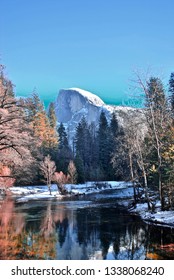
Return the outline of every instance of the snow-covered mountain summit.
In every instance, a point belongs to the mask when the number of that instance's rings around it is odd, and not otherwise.
[[[94,105],[97,106],[103,106],[104,104],[104,102],[96,95],[88,91],[78,88],[71,88],[67,90],[70,91],[68,90],[74,91],[85,97],[88,101],[89,102]]]
[[[83,115],[87,120],[90,124],[93,120],[95,123],[98,119],[100,110],[105,104],[98,96],[90,92],[77,88],[71,88],[69,89],[61,89],[59,92],[55,105],[58,122],[62,122],[66,124],[70,125],[73,123],[75,125],[79,122]]]
[[[94,124],[98,124],[98,122],[101,112],[104,111],[108,120],[110,119],[112,113],[115,112],[118,120],[120,124],[124,126],[124,123],[128,117],[131,112],[136,115],[141,113],[140,110],[130,107],[121,106],[107,105],[103,102],[103,100],[96,95],[88,91],[82,89],[76,88],[70,88],[68,89],[60,89],[57,99],[55,103],[55,107],[57,119],[59,123],[62,122],[67,128],[70,139],[72,139],[75,133],[75,130],[77,125],[83,116],[84,116],[89,124],[93,122]]]

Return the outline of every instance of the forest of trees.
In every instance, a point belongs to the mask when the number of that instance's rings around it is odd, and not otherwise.
[[[136,78],[136,85],[144,101],[143,118],[136,123],[134,121],[134,116],[130,114],[122,128],[119,124],[115,112],[108,121],[103,110],[101,113],[98,125],[93,123],[89,124],[83,116],[76,128],[76,132],[73,141],[73,146],[70,146],[66,129],[61,122],[57,127],[57,122],[54,107],[54,103],[50,103],[48,109],[46,110],[36,91],[26,98],[16,98],[14,91],[12,82],[4,75],[4,66],[1,66],[0,73],[0,187],[1,191],[6,191],[11,185],[26,185],[39,184],[45,181],[51,193],[51,183],[56,182],[60,190],[63,192],[63,186],[66,182],[75,183],[82,183],[88,181],[100,181],[117,180],[132,181],[134,185],[134,197],[135,203],[143,191],[144,198],[148,204],[149,209],[154,209],[156,200],[154,194],[159,197],[162,210],[174,209],[174,175],[173,171],[174,165],[174,73],[171,74],[167,91],[159,77],[151,77],[147,80],[143,80],[137,73]]]

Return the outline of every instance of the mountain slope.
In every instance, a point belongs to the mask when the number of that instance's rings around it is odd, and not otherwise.
[[[110,119],[112,113],[115,112],[120,125],[123,126],[130,114],[134,116],[136,120],[137,119],[142,118],[142,110],[130,107],[119,106],[107,105],[96,95],[90,92],[77,88],[71,88],[67,89],[60,89],[55,105],[56,115],[59,123],[62,122],[67,128],[70,139],[72,139],[75,133],[75,130],[77,125],[83,116],[87,119],[88,124],[93,123],[97,125],[101,112],[104,111],[108,120]]]

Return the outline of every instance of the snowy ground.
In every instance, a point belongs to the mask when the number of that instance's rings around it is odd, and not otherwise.
[[[160,211],[160,203],[159,201],[156,205],[156,209],[155,209],[154,213],[149,212],[147,207],[147,203],[138,204],[137,203],[136,208],[130,210],[130,212],[135,213],[141,216],[141,218],[145,221],[149,223],[154,223],[157,225],[163,225],[171,227],[174,227],[174,211]]]
[[[102,192],[106,190],[119,190],[118,194],[118,198],[126,198],[121,203],[128,207],[130,201],[127,198],[133,198],[133,190],[131,187],[131,183],[123,182],[109,181],[107,182],[88,182],[84,184],[79,184],[77,185],[73,184],[69,184],[65,185],[66,189],[70,192],[69,196],[76,195],[85,195],[89,194]],[[10,189],[17,202],[26,202],[32,200],[39,200],[56,198],[61,200],[62,196],[59,192],[56,185],[53,184],[51,188],[51,196],[49,193],[47,186],[35,186],[17,187],[13,187]],[[141,204],[137,204],[135,208],[130,209],[130,212],[140,215],[142,219],[147,222],[151,222],[156,224],[169,226],[174,228],[174,211],[160,211],[160,204],[157,202],[156,207],[155,214],[148,211],[146,202]]]
[[[133,192],[128,191],[128,190],[131,185],[131,183],[119,182],[114,181],[111,181],[107,182],[87,182],[84,184],[77,184],[79,185],[72,184],[66,184],[65,187],[68,192],[69,192],[69,195],[83,195],[102,192],[102,191],[107,190],[112,190],[117,189],[121,190],[120,193],[125,196],[132,196]],[[51,196],[48,190],[47,186],[34,186],[18,187],[14,187],[10,188],[10,189],[12,193],[16,198],[16,202],[26,202],[30,200],[37,200],[55,198],[61,199],[62,197],[57,188],[57,185],[53,184],[51,187]],[[123,193],[123,190],[127,190],[125,191]]]

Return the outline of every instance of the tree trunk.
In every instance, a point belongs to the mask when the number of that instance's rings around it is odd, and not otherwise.
[[[51,191],[51,184],[48,184],[48,189],[50,193],[50,196],[52,194]]]
[[[133,182],[133,186],[134,198],[134,203],[136,204],[137,203],[137,199],[136,195],[135,186],[134,175],[133,168],[132,157],[132,153],[129,153],[129,160],[130,166],[131,180]]]
[[[145,193],[145,197],[147,202],[148,208],[148,210],[152,210],[153,206],[153,205],[150,201],[149,193],[148,192],[148,188],[147,177],[146,172],[143,166],[143,173],[144,183]]]

